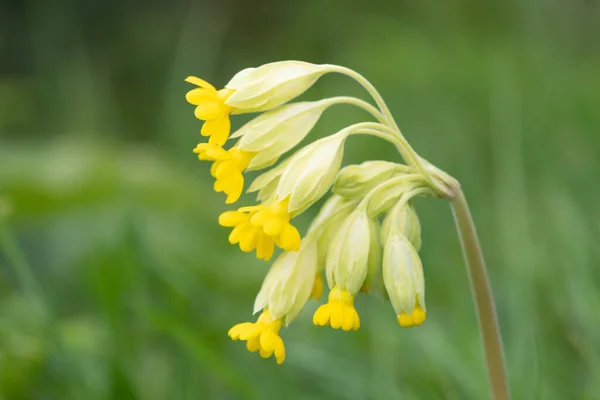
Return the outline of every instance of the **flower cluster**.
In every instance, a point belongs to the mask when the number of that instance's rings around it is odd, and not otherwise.
[[[279,333],[295,319],[310,298],[320,300],[324,287],[324,275],[329,289],[328,301],[319,307],[313,317],[314,324],[348,331],[360,329],[360,318],[353,301],[359,293],[382,293],[391,303],[400,327],[420,326],[426,319],[423,269],[418,253],[421,244],[419,219],[412,205],[412,198],[421,195],[445,196],[452,188],[452,179],[417,155],[403,137],[381,97],[369,82],[354,71],[334,65],[318,65],[295,61],[284,61],[241,70],[221,91],[197,77],[189,77],[186,81],[198,86],[187,93],[186,100],[196,106],[195,116],[204,122],[200,134],[209,137],[208,143],[199,143],[194,150],[199,159],[213,162],[210,173],[215,179],[214,189],[227,195],[226,204],[236,203],[244,190],[244,171],[271,168],[257,177],[246,191],[257,193],[258,203],[222,213],[219,217],[219,225],[232,229],[228,240],[245,252],[255,251],[258,259],[271,260],[276,247],[283,249],[269,271],[255,300],[254,313],[261,312],[255,323],[246,322],[234,326],[229,332],[231,339],[246,341],[248,350],[266,358],[274,355],[278,364],[285,360],[285,348]],[[279,163],[281,157],[293,149],[308,135],[326,109],[335,104],[350,104],[370,113],[377,121],[354,124],[305,146]],[[349,76],[361,83],[372,95],[378,107],[353,97],[334,97],[318,101],[287,103],[311,87],[322,75],[335,72]],[[378,161],[370,161],[341,168],[344,146],[348,137],[356,134],[372,135],[388,141],[396,147],[407,164]],[[293,219],[326,195],[331,189],[333,193],[325,203],[303,238],[292,223]],[[230,114],[262,113],[230,135]],[[237,139],[236,143],[225,149],[227,139]]]

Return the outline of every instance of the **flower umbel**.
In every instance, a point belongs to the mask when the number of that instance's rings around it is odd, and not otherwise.
[[[247,341],[247,349],[251,352],[258,352],[262,358],[268,358],[274,355],[277,363],[280,364],[285,360],[285,349],[283,341],[279,335],[282,324],[281,319],[273,319],[268,309],[265,309],[261,314],[255,323],[248,322],[237,324],[229,330],[228,335],[234,340],[242,340]]]
[[[245,252],[255,252],[258,259],[268,260],[273,257],[276,246],[283,249],[270,268],[254,301],[254,313],[261,313],[256,321],[237,324],[230,329],[229,336],[234,340],[245,340],[249,351],[259,353],[262,358],[274,357],[279,365],[285,360],[285,348],[279,332],[297,317],[309,299],[319,300],[323,295],[325,275],[329,291],[327,302],[319,306],[313,316],[313,324],[353,332],[360,328],[360,318],[353,304],[357,294],[383,294],[393,307],[398,323],[403,327],[419,326],[426,320],[424,275],[418,252],[421,242],[421,227],[411,201],[417,196],[453,197],[459,184],[450,176],[419,156],[406,141],[380,95],[364,77],[346,68],[332,65],[319,65],[297,61],[283,61],[241,70],[221,90],[194,76],[185,80],[198,86],[187,93],[186,100],[196,106],[195,116],[205,121],[201,134],[209,137],[208,143],[199,143],[194,150],[199,159],[212,162],[211,175],[215,177],[214,189],[227,195],[226,204],[237,202],[244,189],[244,172],[268,169],[253,181],[247,192],[257,192],[258,204],[220,213],[219,225],[230,228],[229,241]],[[321,77],[330,72],[342,73],[358,81],[372,96],[377,106],[353,97],[341,96],[309,102],[287,103],[307,90]],[[345,104],[361,108],[379,122],[358,122],[310,143],[280,162],[280,158],[304,141],[323,113],[333,104]],[[394,144],[406,164],[384,161],[369,161],[341,169],[347,138],[357,134],[367,134]],[[333,195],[326,201],[303,238],[291,220],[320,201],[333,187]],[[227,150],[222,147],[230,136],[230,115],[262,112],[232,135],[238,142]]]
[[[241,195],[244,185],[244,179],[242,173],[247,167],[255,154],[241,150],[235,146],[228,150],[224,150],[222,147],[207,143],[199,143],[193,151],[198,155],[199,160],[205,160],[214,162],[211,168],[211,175],[216,178],[214,186],[214,191],[227,193],[226,205],[236,202]]]
[[[245,252],[250,252],[256,249],[256,256],[260,259],[268,260],[272,257],[275,245],[287,251],[297,251],[300,247],[301,238],[299,232],[290,222],[291,216],[287,211],[288,199],[254,206],[240,208],[236,211],[227,211],[219,216],[219,222],[221,226],[234,228],[228,238],[231,244],[239,244],[240,249]]]
[[[224,145],[229,136],[231,126],[229,116],[234,108],[224,103],[235,91],[231,89],[222,89],[218,91],[209,83],[197,77],[191,76],[185,80],[199,87],[189,91],[186,95],[186,100],[191,104],[196,106],[195,111],[196,118],[206,121],[201,130],[201,135],[209,137],[209,143],[218,146]]]

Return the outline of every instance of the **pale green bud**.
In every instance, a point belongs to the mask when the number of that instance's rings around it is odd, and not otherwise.
[[[344,143],[347,136],[343,135],[333,135],[313,142],[293,155],[288,166],[282,175],[275,193],[280,200],[290,196],[288,211],[297,215],[312,205],[322,197],[333,183],[342,161]]]
[[[305,240],[302,243],[300,250],[296,252],[285,252],[280,255],[271,267],[255,300],[254,307],[254,313],[268,307],[273,319],[283,318],[287,326],[300,312],[310,296],[317,271],[317,249],[315,240]]]
[[[290,158],[287,158],[274,168],[271,169],[255,178],[247,190],[248,193],[258,192],[257,197],[257,202],[263,202],[273,194],[276,189],[282,174],[289,164]]]
[[[392,162],[382,161],[369,161],[356,165],[351,165],[344,168],[339,172],[333,187],[333,192],[342,196],[353,199],[361,198],[365,196],[369,191],[398,173],[405,173],[410,169],[405,165],[397,164]]]
[[[318,214],[313,220],[309,227],[307,235],[316,234],[317,239],[319,266],[320,268],[324,267],[326,260],[326,256],[332,240],[339,229],[346,219],[356,207],[356,202],[333,194],[322,206]]]
[[[302,102],[285,105],[264,113],[249,122],[243,126],[230,137],[234,138],[242,137],[236,147],[245,151],[256,153],[247,168],[249,170],[266,168],[276,162],[279,157],[294,147],[304,139],[317,122],[326,108],[332,104],[329,100],[323,100],[315,102]]]
[[[325,225],[341,210],[348,206],[349,204],[356,205],[356,202],[334,194],[327,199],[321,207],[316,217],[312,219],[312,221],[308,229],[308,233],[318,230],[323,230]],[[346,216],[350,214],[348,213]]]
[[[266,64],[254,69],[246,69],[235,75],[225,87],[236,91],[224,102],[233,108],[233,113],[265,111],[279,106],[298,96],[311,87],[319,77],[330,71],[331,67],[296,61],[284,61]]]
[[[369,194],[370,198],[367,207],[367,213],[371,216],[377,216],[386,212],[396,204],[404,196],[409,195],[409,198],[412,197],[411,193],[418,189],[427,185],[421,176],[417,174],[402,174],[391,178],[386,182],[382,183]]]
[[[387,238],[384,248],[383,261],[383,274],[384,284],[390,300],[395,311],[399,317],[402,313],[412,314],[417,302],[425,312],[424,292],[425,294],[424,279],[422,264],[417,252],[407,238],[399,234],[393,233]]]
[[[399,202],[386,216],[383,221],[381,232],[381,240],[385,243],[391,231],[402,235],[408,239],[416,250],[419,251],[421,244],[421,225],[417,214],[410,202]]]
[[[369,260],[369,255],[371,244],[371,231],[369,219],[367,215],[364,211],[357,209],[350,214],[346,219],[334,237],[327,255],[326,264],[326,274],[329,287],[336,286],[341,289],[347,289],[350,293],[354,294],[358,292],[362,286],[367,275]]]
[[[370,241],[370,246],[368,260],[367,275],[362,287],[361,290],[367,292],[382,292],[383,287],[381,263],[382,257],[382,246],[380,240],[380,227],[378,219],[369,219]]]

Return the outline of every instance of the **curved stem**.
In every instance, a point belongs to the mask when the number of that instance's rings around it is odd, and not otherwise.
[[[476,308],[482,339],[492,397],[495,400],[508,400],[510,396],[503,352],[501,336],[493,297],[483,256],[479,243],[475,227],[463,192],[459,190],[452,202],[452,209],[456,226],[460,239],[470,281],[472,293]]]
[[[363,100],[354,97],[346,96],[339,96],[335,97],[324,100],[333,104],[346,104],[353,105],[357,107],[361,108],[370,114],[380,122],[380,123],[385,124],[386,120],[385,116],[381,113],[379,109],[371,104]]]
[[[429,171],[424,167],[420,157],[408,143],[404,136],[401,132],[383,98],[371,82],[366,79],[365,77],[353,70],[345,67],[334,65],[328,65],[331,72],[336,72],[347,76],[355,80],[364,87],[374,100],[385,119],[385,126],[402,144],[402,148],[397,146],[398,150],[407,163],[415,166],[426,178],[441,196],[452,198],[454,194],[452,190],[445,187],[450,185],[433,178]]]
[[[373,98],[382,113],[385,117],[387,122],[390,126],[394,128],[400,133],[400,130],[393,117],[383,98],[374,86],[365,77],[353,70],[348,68],[336,65],[328,65],[331,71],[343,74],[348,76],[352,78],[362,85],[369,93]]]
[[[380,125],[378,128],[374,128],[389,135],[394,138],[393,142],[399,152],[406,162],[413,165],[426,177],[430,176],[429,175],[422,163],[420,158],[412,148],[403,136],[399,137],[395,131],[388,126],[384,125]],[[374,133],[370,133],[376,136],[378,136]]]

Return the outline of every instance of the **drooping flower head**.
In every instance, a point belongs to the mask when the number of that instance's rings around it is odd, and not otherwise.
[[[279,364],[285,360],[285,347],[279,331],[295,319],[309,298],[320,299],[324,291],[323,273],[329,289],[326,303],[319,306],[313,316],[313,324],[351,332],[359,329],[361,321],[353,302],[358,294],[382,293],[392,305],[401,327],[417,326],[425,322],[424,275],[418,252],[421,244],[419,220],[410,200],[419,195],[447,196],[454,191],[456,181],[423,159],[408,145],[380,96],[362,76],[344,67],[285,61],[242,70],[221,90],[194,76],[187,79],[198,87],[187,93],[186,99],[196,106],[196,117],[205,121],[201,134],[209,137],[208,143],[199,143],[194,151],[199,159],[213,162],[210,173],[216,178],[214,190],[227,194],[226,204],[236,202],[244,191],[244,172],[271,168],[253,180],[247,192],[257,192],[257,204],[223,212],[219,217],[219,224],[230,229],[229,241],[245,252],[256,252],[256,258],[270,260],[278,246],[282,249],[269,271],[255,300],[254,313],[260,313],[256,321],[237,324],[228,332],[231,339],[247,341],[246,348],[264,358],[274,357]],[[310,88],[320,77],[329,72],[342,73],[355,79],[373,94],[377,107],[355,98],[342,96],[311,102],[286,103]],[[327,108],[335,104],[349,104],[362,108],[378,121],[353,124],[333,134],[310,143],[274,166],[284,154],[291,151],[305,139]],[[391,142],[406,161],[406,165],[385,161],[369,161],[340,170],[347,138],[355,134],[366,134]],[[334,194],[323,206],[303,237],[291,221],[324,197],[332,187]],[[230,135],[230,114],[263,112],[230,136],[238,141],[228,149],[222,148]]]

